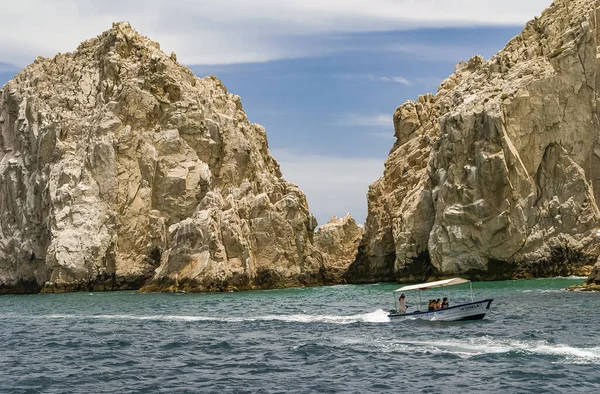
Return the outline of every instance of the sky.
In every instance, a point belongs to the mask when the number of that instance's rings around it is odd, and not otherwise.
[[[158,42],[166,53],[176,52],[180,63],[187,65],[199,76],[214,75],[220,78],[231,93],[240,95],[249,120],[265,126],[271,152],[280,163],[284,177],[300,186],[307,196],[310,209],[322,225],[332,217],[351,213],[358,223],[364,223],[367,215],[366,193],[369,185],[382,175],[384,162],[394,142],[392,119],[394,110],[404,102],[429,92],[435,93],[440,82],[454,72],[454,65],[477,54],[489,58],[520,32],[525,23],[551,4],[551,0],[369,0],[218,0],[204,1],[182,0],[148,0],[143,2],[128,0],[56,0],[52,2],[37,0],[0,0],[3,18],[0,28],[0,86],[38,56],[49,56],[74,50],[79,43],[108,29],[114,21],[128,20],[136,30]]]

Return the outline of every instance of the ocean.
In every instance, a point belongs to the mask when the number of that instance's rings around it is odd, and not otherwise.
[[[463,322],[407,321],[388,321],[387,311],[393,307],[393,291],[398,284],[356,285],[228,293],[176,294],[147,294],[124,292],[22,295],[0,296],[0,393],[408,393],[462,393],[491,392],[514,393],[600,393],[600,344],[597,337],[600,324],[600,293],[567,292],[565,288],[582,282],[585,278],[557,278],[538,280],[473,283],[475,299],[493,298],[492,309],[484,320]],[[424,299],[448,297],[451,305],[469,299],[467,284],[423,293]],[[407,293],[407,304],[411,307],[418,305],[418,295]]]

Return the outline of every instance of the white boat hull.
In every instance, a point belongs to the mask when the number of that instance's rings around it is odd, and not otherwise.
[[[405,319],[421,319],[439,321],[477,320],[484,318],[490,307],[493,300],[491,299],[487,299],[485,300],[463,304],[444,309],[434,311],[424,312],[417,311],[403,314],[395,313],[391,313],[387,316],[392,320]]]

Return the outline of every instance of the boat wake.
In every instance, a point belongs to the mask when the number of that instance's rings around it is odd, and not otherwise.
[[[264,316],[257,319],[266,320],[272,320],[290,322],[311,323],[315,322],[324,323],[345,324],[365,322],[368,323],[379,323],[390,322],[387,312],[386,312],[381,309],[370,313],[346,316],[326,315],[307,315],[303,314],[291,315],[274,315]]]
[[[558,357],[555,363],[582,364],[600,364],[600,347],[579,347],[562,344],[551,344],[545,341],[524,341],[500,339],[485,337],[462,340],[422,341],[414,340],[400,341],[385,345],[381,345],[386,351],[419,352],[434,354],[452,354],[464,358],[468,358],[485,355],[494,354],[546,356]]]
[[[569,291],[565,289],[538,289],[534,290],[530,289],[525,289],[527,290],[522,290],[519,292],[524,293],[543,293],[541,294],[548,293],[566,293]]]
[[[229,322],[233,323],[240,322],[265,321],[277,321],[295,323],[323,323],[340,324],[363,323],[382,323],[389,322],[388,313],[380,309],[370,313],[345,316],[341,315],[316,315],[302,314],[280,315],[271,315],[240,317],[231,316],[227,317],[186,315],[134,315],[124,314],[102,315],[57,314],[28,316],[10,315],[12,316],[5,315],[0,317],[4,317],[34,319],[62,319],[85,320],[131,320],[150,321],[173,322]]]

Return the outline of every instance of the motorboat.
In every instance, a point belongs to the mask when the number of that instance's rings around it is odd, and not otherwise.
[[[394,291],[394,296],[396,309],[391,311],[388,316],[391,320],[404,319],[421,319],[441,321],[476,320],[483,319],[490,308],[493,299],[486,299],[478,301],[474,300],[473,296],[472,281],[461,278],[454,278],[439,281],[410,285],[402,287]],[[471,302],[455,305],[448,307],[435,310],[428,310],[428,307],[423,308],[421,293],[426,290],[462,284],[470,283],[470,290]],[[400,313],[399,309],[398,295],[409,291],[417,291],[419,295],[419,309],[411,312]]]

